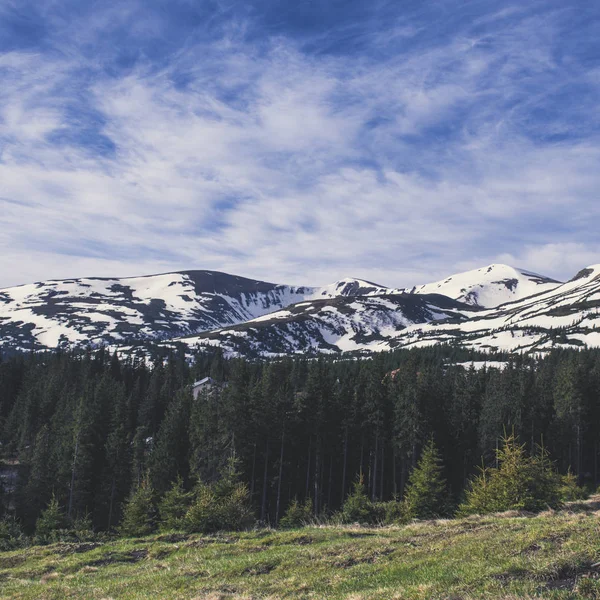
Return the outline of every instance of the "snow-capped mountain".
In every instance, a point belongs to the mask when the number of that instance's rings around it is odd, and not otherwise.
[[[387,350],[396,346],[398,337],[406,327],[416,324],[447,320],[458,323],[464,321],[475,310],[471,307],[442,295],[385,294],[385,295],[340,296],[324,300],[311,300],[298,303],[287,308],[249,321],[245,323],[177,340],[193,347],[219,345],[229,354],[270,356],[275,355],[314,352],[334,353],[351,351],[360,353]]]
[[[492,264],[485,267],[453,275],[443,280],[415,287],[410,290],[411,293],[426,294],[436,293],[442,294],[468,304],[488,308],[493,308],[505,303],[517,300],[554,289],[561,284],[557,281],[531,272],[501,264]]]
[[[360,279],[344,279],[328,286],[314,287],[280,285],[211,271],[189,271],[120,279],[92,278],[57,280],[0,289],[0,349],[43,349],[104,344],[123,348],[149,341],[165,344],[182,343],[189,347],[220,346],[229,354],[271,355],[323,352],[330,353],[353,352],[365,353],[401,347],[423,346],[443,342],[486,351],[543,352],[554,347],[600,346],[600,328],[596,329],[600,297],[600,265],[593,265],[565,283],[504,265],[493,265],[406,290],[389,288]]]
[[[600,264],[583,269],[569,281],[545,292],[473,314],[469,320],[456,327],[441,323],[422,328],[417,327],[404,332],[403,346],[448,342],[457,343],[462,346],[486,351],[527,352],[545,352],[556,347],[571,348],[600,347]]]
[[[210,271],[187,271],[131,278],[84,278],[48,281],[2,289],[0,293],[0,346],[31,349],[53,348],[63,345],[104,344],[122,344],[140,340],[163,339],[214,329],[247,321],[307,299],[385,293],[385,288],[361,280],[345,279],[325,287],[304,287],[281,285]]]

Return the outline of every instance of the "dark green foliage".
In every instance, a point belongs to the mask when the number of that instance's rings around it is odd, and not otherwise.
[[[123,518],[118,531],[124,536],[130,537],[147,535],[153,531],[155,527],[155,512],[153,502],[153,492],[147,482],[143,482],[138,488],[134,490],[125,505],[123,512]]]
[[[284,515],[279,522],[279,526],[285,529],[298,528],[310,523],[313,518],[313,504],[311,498],[307,498],[305,502],[302,505],[295,497],[290,503]]]
[[[559,493],[564,499],[580,496],[579,486],[595,489],[600,480],[600,350],[558,351],[541,358],[495,356],[508,363],[505,370],[465,368],[455,365],[486,357],[449,347],[438,346],[427,349],[382,353],[367,360],[289,358],[273,361],[226,360],[221,353],[201,352],[190,364],[181,353],[157,352],[153,361],[119,357],[103,349],[81,353],[60,352],[11,357],[0,361],[0,479],[4,483],[0,512],[15,514],[27,535],[34,535],[36,522],[54,495],[71,523],[88,514],[92,527],[80,531],[113,531],[122,520],[125,502],[147,477],[158,501],[164,498],[180,475],[185,491],[201,480],[214,496],[231,497],[238,484],[245,483],[249,502],[262,522],[276,525],[294,498],[313,498],[312,515],[339,513],[352,486],[353,473],[363,472],[363,497],[354,498],[357,520],[398,522],[406,518],[403,497],[410,494],[409,478],[429,439],[434,438],[444,463],[444,475],[452,498],[461,498],[481,456],[492,469],[496,467],[496,446],[506,426],[525,444],[524,453],[535,456],[539,476],[531,493],[553,506],[554,479],[535,443],[544,438],[560,473],[572,472]],[[211,374],[217,385],[192,400],[190,383]],[[237,456],[239,476],[232,487],[223,475],[229,456]],[[489,480],[489,469],[476,478],[480,507],[486,507],[484,476]],[[237,500],[229,506],[230,511],[245,504]],[[173,518],[181,519],[182,506],[178,507]]]
[[[502,439],[502,444],[497,453],[498,467],[481,468],[479,475],[473,479],[467,491],[465,500],[459,508],[459,514],[463,515],[475,513],[480,514],[510,510],[540,511],[549,508],[557,508],[561,505],[560,490],[562,482],[544,448],[539,447],[535,455],[527,456],[524,444],[520,444],[514,434]]]
[[[184,524],[186,531],[208,533],[222,530],[242,530],[254,524],[254,517],[250,502],[249,492],[246,484],[240,482],[235,459],[230,459],[221,477],[217,482],[210,484],[200,483],[196,486],[193,502],[186,514]]]
[[[411,472],[404,500],[404,518],[409,519],[431,519],[446,516],[449,512],[451,506],[447,485],[443,475],[442,460],[432,438],[426,445],[416,468]]]
[[[578,485],[577,477],[569,470],[565,475],[561,476],[560,481],[559,493],[561,501],[566,502],[586,499],[589,495],[584,487]]]
[[[184,490],[182,477],[178,477],[170,489],[165,493],[158,506],[160,529],[164,531],[185,529],[185,517],[189,509],[192,500],[193,494]]]
[[[391,500],[384,502],[378,503],[376,507],[379,519],[379,521],[387,525],[406,523],[409,519],[406,513],[406,507],[399,497],[396,497]]]
[[[353,490],[346,499],[342,507],[340,515],[343,523],[373,523],[376,515],[375,506],[370,500],[366,492],[363,475],[361,473],[353,484]]]
[[[48,506],[41,514],[36,523],[36,537],[47,542],[55,537],[59,531],[67,529],[68,521],[63,509],[61,508],[57,499],[53,496]]]
[[[15,519],[7,516],[0,520],[0,551],[7,551],[20,548],[26,546],[28,541],[19,522]]]

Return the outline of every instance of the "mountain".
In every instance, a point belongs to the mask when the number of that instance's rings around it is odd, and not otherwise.
[[[48,281],[2,289],[0,293],[0,345],[20,349],[38,349],[87,344],[122,344],[137,341],[166,339],[244,322],[307,299],[385,293],[385,288],[361,280],[345,279],[325,287],[304,287],[280,285],[212,271],[183,271],[158,275],[124,278],[83,278]]]
[[[2,289],[0,293],[0,347],[7,349],[43,349],[104,344],[124,349],[147,342],[221,347],[229,354],[272,356],[293,353],[365,353],[395,348],[447,343],[492,352],[544,352],[554,347],[600,346],[600,331],[595,328],[600,299],[600,264],[587,267],[566,284],[507,265],[491,265],[410,289],[393,289],[360,279],[344,279],[323,287],[281,285],[212,271],[187,271],[129,278],[83,278],[48,281]]]
[[[398,345],[396,340],[403,330],[411,325],[436,321],[462,322],[474,311],[473,307],[441,295],[388,294],[376,296],[368,295],[349,297],[340,296],[324,300],[316,300],[300,302],[282,310],[249,321],[245,323],[176,340],[190,346],[221,346],[228,354],[272,356],[276,355],[313,352],[336,353],[349,351],[363,353],[390,349]]]
[[[542,353],[557,347],[567,348],[600,347],[600,322],[599,318],[600,296],[600,265],[593,265],[582,270],[569,281],[545,292],[473,314],[469,321],[460,324],[456,327],[445,323],[439,323],[416,329],[410,332],[418,345],[446,342],[455,343],[464,347],[488,351],[502,351],[515,353],[528,352]],[[414,344],[405,339],[400,345],[409,346]]]
[[[410,290],[411,293],[424,294],[438,293],[472,305],[489,308],[551,290],[559,286],[561,283],[550,278],[502,264],[492,264],[485,267],[457,274],[436,282],[415,287]]]

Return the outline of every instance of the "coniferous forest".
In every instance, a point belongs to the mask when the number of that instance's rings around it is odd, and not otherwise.
[[[445,506],[459,506],[479,472],[478,465],[497,466],[501,438],[519,439],[523,452],[534,454],[540,446],[555,470],[595,489],[599,479],[600,425],[600,351],[555,351],[542,359],[505,357],[505,369],[467,367],[478,356],[439,345],[435,348],[385,353],[362,359],[292,358],[264,361],[225,359],[220,353],[198,355],[192,363],[179,353],[153,362],[119,357],[102,349],[81,354],[53,353],[5,356],[0,363],[1,511],[5,517],[16,518],[27,535],[34,533],[42,515],[72,521],[83,518],[94,531],[119,531],[125,521],[140,513],[150,529],[159,507],[176,521],[193,491],[201,502],[210,502],[238,486],[254,520],[277,526],[285,513],[324,516],[339,512],[349,495],[373,503],[403,498],[412,476],[411,501],[420,482],[414,471],[422,456],[444,481]],[[192,383],[207,376],[212,379],[194,399]]]

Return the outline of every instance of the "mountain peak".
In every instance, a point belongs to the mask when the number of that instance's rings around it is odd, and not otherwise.
[[[372,282],[355,278],[345,278],[318,289],[317,296],[327,297],[342,296],[358,296],[384,294],[389,292],[388,288]]]
[[[550,278],[500,263],[493,263],[484,267],[452,275],[442,280],[413,288],[412,292],[422,294],[438,293],[471,305],[486,308],[491,308],[556,288],[560,283]]]

